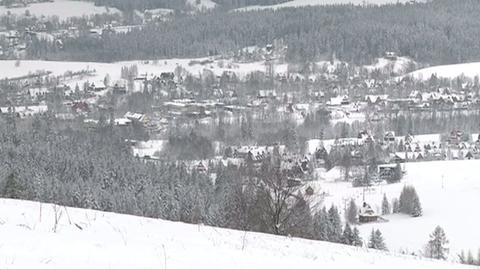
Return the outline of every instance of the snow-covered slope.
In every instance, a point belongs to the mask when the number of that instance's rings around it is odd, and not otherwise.
[[[406,173],[402,182],[395,184],[384,184],[372,187],[365,191],[365,199],[377,212],[381,212],[382,195],[386,194],[390,201],[394,198],[398,198],[404,185],[411,185],[415,187],[420,199],[423,210],[423,216],[416,218],[398,214],[384,216],[389,222],[363,225],[358,226],[363,237],[367,237],[373,228],[381,230],[385,238],[387,246],[392,251],[410,250],[408,252],[421,252],[429,239],[429,235],[438,224],[444,229],[449,240],[450,256],[454,260],[462,250],[471,250],[475,253],[479,246],[480,230],[478,226],[480,219],[480,212],[474,208],[480,203],[480,181],[478,175],[478,168],[480,164],[480,160],[465,160],[461,161],[445,161],[406,163],[404,167]],[[318,193],[324,192],[328,194],[324,199],[324,205],[337,204],[342,210],[352,197],[360,205],[363,201],[363,188],[353,188],[350,182],[334,182],[333,178],[322,181],[311,184]],[[331,174],[343,178],[343,173]],[[424,136],[428,139],[434,136]]]
[[[110,76],[112,81],[120,79],[121,73],[121,68],[124,66],[129,67],[135,65],[138,67],[138,74],[158,75],[162,72],[174,72],[178,66],[189,72],[194,76],[198,76],[207,70],[212,72],[215,75],[220,75],[225,71],[234,72],[240,79],[251,72],[258,71],[265,72],[265,67],[264,62],[236,63],[231,60],[211,60],[207,58],[198,58],[194,59],[173,59],[153,61],[133,61],[110,63],[84,62],[44,61],[21,61],[18,67],[13,60],[0,61],[1,79],[6,78],[14,78],[23,76],[40,71],[51,71],[53,75],[63,75],[67,71],[77,72],[84,70],[96,71],[94,77],[86,77],[82,79],[75,79],[66,83],[74,87],[77,82],[81,87],[81,83],[87,80],[94,81],[103,80],[106,74]],[[275,71],[285,73],[287,69],[287,64],[277,65]]]
[[[280,4],[264,6],[249,6],[237,9],[235,11],[246,11],[268,9],[274,9],[292,7],[319,6],[322,5],[332,5],[349,4],[360,5],[367,4],[382,5],[387,4],[406,3],[411,1],[409,0],[294,0],[286,2]]]
[[[207,10],[215,8],[217,4],[211,0],[187,0],[186,3],[190,5],[192,7],[198,10]]]
[[[187,268],[207,269],[220,268],[387,268],[464,268],[457,264],[418,259],[406,256],[395,256],[381,252],[322,242],[229,230],[197,225],[192,225],[159,220],[88,210],[61,207],[33,202],[0,199],[0,268],[16,269],[47,268],[51,269],[78,268],[100,269],[109,268],[121,269],[162,268],[178,269]],[[59,223],[55,225],[55,218]]]
[[[473,78],[478,75],[480,75],[480,62],[473,62],[471,63],[456,64],[450,65],[445,65],[435,66],[418,70],[408,74],[408,75],[418,79],[428,80],[434,73],[438,77],[454,79],[453,78],[463,75],[467,77]]]
[[[7,8],[4,6],[0,6],[0,14],[5,15],[8,11],[12,14],[20,15],[24,15],[27,10],[29,11],[31,15],[39,17],[44,16],[48,17],[51,16],[58,16],[61,21],[70,17],[77,17],[86,16],[105,13],[120,13],[119,9],[113,8],[109,8],[102,6],[95,6],[93,2],[88,2],[68,0],[55,0],[51,2],[37,3],[30,4],[26,7],[14,8]]]
[[[383,73],[388,74],[390,74],[401,75],[406,73],[410,66],[417,66],[416,62],[411,59],[407,57],[397,57],[397,59],[395,60],[391,60],[384,58],[378,58],[375,63],[371,65],[368,65],[362,66],[366,69],[370,71],[378,70]]]

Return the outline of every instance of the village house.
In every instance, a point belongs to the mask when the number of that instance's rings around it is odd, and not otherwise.
[[[126,94],[127,92],[127,81],[124,79],[119,79],[113,83],[113,93],[116,94]]]
[[[71,104],[71,106],[72,112],[77,113],[86,113],[90,112],[90,109],[88,103],[84,102],[75,102]]]
[[[395,132],[391,131],[389,131],[385,133],[384,137],[384,141],[387,142],[395,142],[396,137],[395,136]]]
[[[422,152],[410,152],[406,151],[404,152],[397,152],[390,154],[390,163],[402,163],[415,161],[419,161],[424,160],[424,156]]]
[[[327,100],[327,105],[332,106],[339,106],[346,105],[350,104],[350,100],[348,96],[346,95],[341,95],[343,96],[332,97],[328,102]]]
[[[259,90],[257,97],[259,99],[276,99],[277,97],[277,92],[274,90]]]
[[[388,95],[368,95],[365,98],[366,103],[371,106],[373,105],[380,106],[385,106],[387,103],[388,99]]]
[[[378,165],[377,170],[378,175],[379,179],[383,180],[387,180],[387,181],[394,178],[395,176],[395,170],[397,166],[398,165],[394,163],[392,164],[386,164]]]
[[[388,52],[385,52],[384,58],[388,60],[394,61],[397,60],[397,55],[396,53],[391,51],[386,51]]]
[[[28,91],[29,94],[31,99],[34,100],[40,100],[44,99],[49,92],[49,90],[45,87],[36,87],[34,88],[30,88]]]
[[[378,220],[379,216],[371,207],[370,205],[365,202],[364,202],[362,206],[359,210],[358,219],[360,223],[363,223],[374,222]]]
[[[124,116],[124,118],[129,119],[127,120],[134,121],[140,123],[146,123],[148,121],[146,115],[142,113],[126,112]]]
[[[102,91],[106,89],[104,82],[100,81],[96,81],[98,82],[93,82],[89,84],[88,89],[90,91],[92,91],[97,92]]]

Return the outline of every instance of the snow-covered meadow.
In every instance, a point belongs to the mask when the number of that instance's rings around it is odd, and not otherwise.
[[[27,10],[31,15],[39,17],[43,16],[48,17],[54,16],[58,16],[60,20],[64,20],[71,17],[77,17],[88,16],[97,14],[110,13],[121,13],[118,9],[109,7],[101,6],[95,6],[93,2],[89,2],[68,0],[55,0],[51,2],[38,3],[34,3],[30,4],[26,7],[8,8],[4,6],[0,6],[0,14],[4,15],[8,13],[19,15],[24,15]]]
[[[367,4],[376,5],[380,5],[402,3],[407,3],[411,0],[293,0],[279,4],[273,5],[259,6],[257,5],[253,6],[249,6],[242,8],[236,9],[236,11],[247,11],[267,9],[274,9],[285,8],[290,7],[290,8],[310,6],[333,5],[342,5],[346,4],[361,5]]]
[[[423,216],[416,218],[398,214],[383,216],[390,221],[384,223],[364,224],[359,226],[363,238],[367,238],[373,227],[381,230],[386,240],[387,247],[393,251],[407,250],[411,252],[418,252],[422,250],[435,226],[440,225],[445,231],[450,242],[450,257],[455,258],[463,250],[471,250],[475,253],[480,246],[478,240],[480,233],[478,226],[480,219],[480,211],[476,210],[476,205],[480,205],[480,178],[478,174],[479,160],[465,160],[461,161],[446,161],[405,163],[404,168],[406,173],[401,183],[375,186],[365,192],[365,201],[371,205],[377,212],[381,212],[381,201],[385,193],[390,201],[394,198],[398,198],[404,185],[411,185],[416,188],[423,210]],[[341,182],[335,182],[335,177],[340,179],[343,175],[341,171],[336,173],[333,171],[324,175],[330,179],[317,181],[311,184],[318,190],[317,201],[322,200],[322,193],[326,193],[322,205],[328,206],[334,204],[344,210],[351,197],[356,200],[358,206],[363,202],[363,188],[352,188],[351,183]]]
[[[214,1],[210,0],[188,0],[185,2],[194,8],[201,11],[203,10],[207,10],[215,8],[217,5]]]
[[[265,66],[264,62],[237,63],[231,60],[212,60],[208,58],[197,58],[195,59],[172,59],[148,61],[130,61],[110,63],[88,62],[52,61],[28,60],[22,61],[16,67],[16,61],[10,60],[6,60],[0,61],[1,78],[14,78],[24,76],[35,73],[39,71],[49,71],[55,76],[59,76],[64,75],[66,71],[76,72],[84,70],[95,71],[93,76],[67,81],[64,83],[73,87],[77,82],[80,86],[84,81],[102,81],[108,73],[112,82],[121,78],[121,67],[126,67],[137,66],[139,75],[158,75],[162,72],[174,72],[177,67],[179,67],[195,76],[200,76],[206,71],[211,72],[216,76],[220,75],[225,71],[234,73],[240,78],[244,78],[247,74],[257,71],[265,72]],[[287,64],[283,64],[276,67],[276,73],[287,73]]]
[[[176,269],[189,268],[312,268],[316,267],[333,268],[426,268],[468,268],[457,264],[429,260],[323,242],[216,228],[200,225],[195,225],[82,209],[68,208],[34,202],[0,199],[0,268],[16,269],[39,268],[43,269],[84,268],[96,269],[105,268],[127,269],[134,268],[172,268]]]
[[[453,79],[460,76],[464,76],[472,79],[476,76],[480,76],[480,62],[474,62],[470,63],[465,63],[448,65],[444,65],[434,66],[414,71],[407,75],[417,79],[426,80],[430,79],[432,75],[438,76],[436,77]]]

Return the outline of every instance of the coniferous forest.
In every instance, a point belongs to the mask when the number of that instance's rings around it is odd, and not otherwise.
[[[318,59],[327,60],[334,56],[339,59],[359,64],[370,63],[374,58],[382,55],[386,51],[395,51],[402,55],[411,57],[417,61],[433,64],[445,64],[480,60],[480,22],[477,18],[480,11],[480,6],[476,0],[455,1],[439,0],[421,4],[403,4],[365,7],[348,5],[242,12],[219,10],[193,15],[178,14],[173,20],[147,25],[141,29],[124,34],[105,34],[101,38],[91,37],[85,32],[79,37],[65,40],[63,49],[58,49],[54,45],[42,44],[41,40],[29,47],[29,57],[53,60],[104,61],[108,62],[113,61],[135,59],[185,57],[198,57],[232,52],[251,45],[265,45],[276,39],[282,38],[288,46],[287,57],[290,62],[303,62]]]

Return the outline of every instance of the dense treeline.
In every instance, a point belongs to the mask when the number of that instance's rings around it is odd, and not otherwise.
[[[78,38],[64,41],[64,50],[49,49],[40,51],[36,46],[31,46],[29,50],[31,57],[55,59],[90,60],[108,61],[149,58],[192,57],[231,52],[243,47],[270,43],[276,38],[283,38],[288,47],[287,56],[288,60],[296,62],[309,61],[316,59],[329,59],[334,55],[340,59],[357,63],[370,63],[373,58],[383,55],[387,51],[395,51],[402,55],[409,56],[419,61],[438,64],[480,60],[480,22],[477,18],[480,8],[478,1],[472,0],[458,1],[438,0],[420,4],[404,4],[360,7],[349,5],[243,12],[230,12],[216,11],[192,16],[178,15],[174,20],[145,27],[126,34],[104,35],[102,39],[93,38],[86,34]]]
[[[292,0],[212,0],[223,7],[228,9],[229,8],[241,7],[255,5],[272,5],[290,1]]]
[[[94,2],[98,6],[105,6],[114,7],[119,9],[125,12],[128,12],[136,9],[140,11],[147,9],[166,8],[178,10],[184,10],[188,8],[186,0],[89,0]],[[216,3],[223,9],[228,9],[252,5],[271,5],[289,1],[290,0],[212,0]]]
[[[181,9],[185,8],[186,0],[91,0],[98,6],[105,6],[114,7],[126,12],[136,10],[142,11],[146,9],[166,8],[175,9]]]

